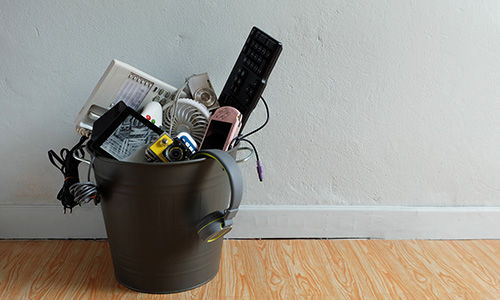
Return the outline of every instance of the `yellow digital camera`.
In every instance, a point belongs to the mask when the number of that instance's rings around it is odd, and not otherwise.
[[[151,161],[156,161],[160,160],[164,162],[170,162],[164,154],[169,145],[173,144],[173,141],[167,133],[165,133],[161,135],[159,139],[146,149],[145,155],[147,160],[153,162]]]

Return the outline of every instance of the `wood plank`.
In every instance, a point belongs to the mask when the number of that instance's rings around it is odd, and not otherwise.
[[[225,240],[219,274],[209,283],[187,292],[174,294],[147,294],[135,292],[124,287],[115,280],[107,241],[21,241],[1,240],[0,245],[0,299],[233,299],[497,299],[500,294],[500,240],[435,241],[413,240]]]

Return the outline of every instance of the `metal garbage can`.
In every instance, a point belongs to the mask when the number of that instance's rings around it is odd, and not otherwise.
[[[94,162],[95,179],[101,194],[101,206],[116,278],[123,285],[133,290],[150,293],[175,293],[195,288],[208,282],[216,276],[219,269],[223,238],[208,243],[198,237],[196,223],[210,212],[227,208],[230,195],[230,185],[227,174],[217,161],[205,158],[187,161],[167,163],[138,163],[118,161],[97,156]]]

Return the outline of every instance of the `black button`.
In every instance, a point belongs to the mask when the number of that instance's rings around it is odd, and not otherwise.
[[[274,50],[276,46],[276,43],[275,42],[271,40],[267,40],[265,45],[272,50]]]
[[[249,96],[253,96],[254,92],[255,92],[253,88],[249,87],[248,88],[247,86],[246,91]]]
[[[262,35],[264,34],[258,34],[260,35],[256,36],[257,41],[258,41],[263,44],[265,44],[267,40],[266,36]]]

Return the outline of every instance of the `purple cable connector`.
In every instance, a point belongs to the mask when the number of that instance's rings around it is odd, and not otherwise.
[[[263,168],[259,160],[257,160],[257,170],[260,181],[263,181]]]

